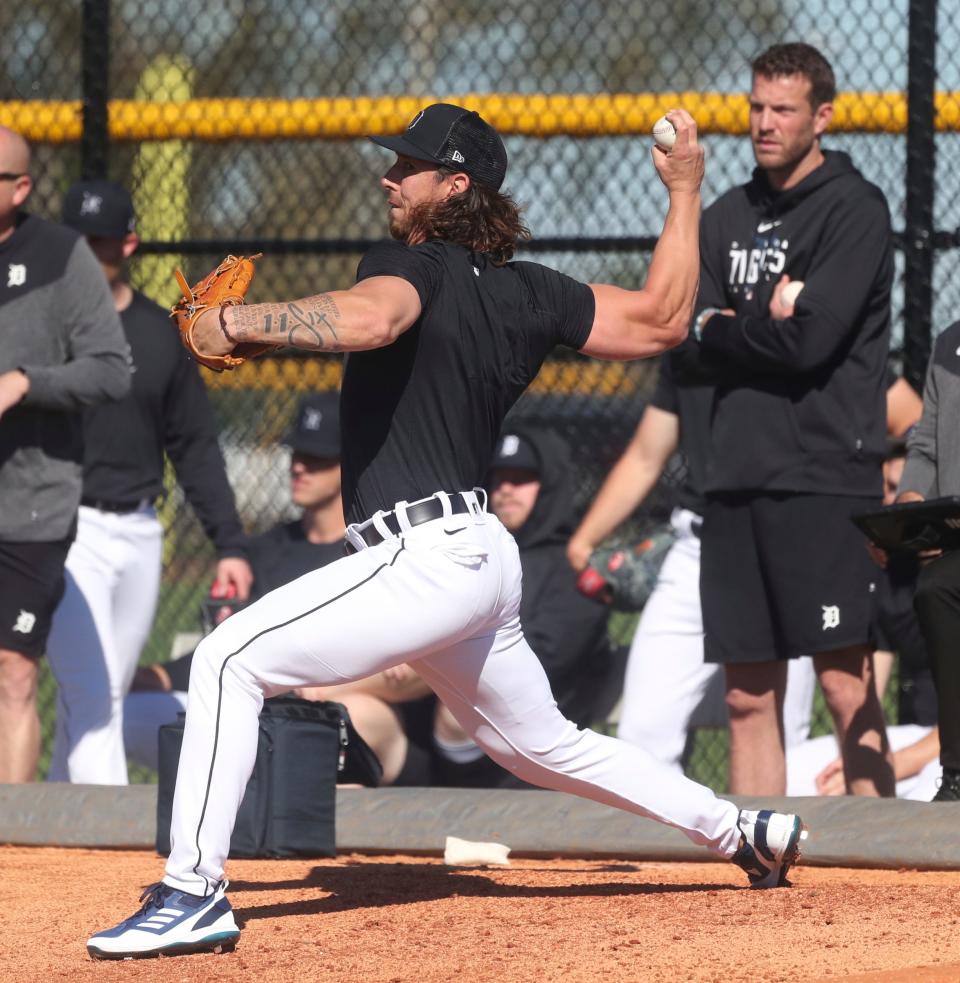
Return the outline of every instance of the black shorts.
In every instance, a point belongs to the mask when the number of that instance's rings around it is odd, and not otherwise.
[[[871,629],[879,570],[867,552],[865,538],[849,519],[852,513],[877,508],[880,500],[870,497],[799,494],[752,494],[710,498],[701,532],[702,555],[700,587],[705,637],[705,661],[713,663],[751,663],[809,655],[871,643]]]
[[[64,593],[64,566],[71,539],[54,542],[0,542],[0,648],[15,651],[32,658],[43,656],[54,612]]]

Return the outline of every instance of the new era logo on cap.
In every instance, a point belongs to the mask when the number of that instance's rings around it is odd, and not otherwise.
[[[94,194],[88,191],[84,191],[82,201],[80,205],[80,215],[99,215],[103,202],[102,196]]]
[[[295,421],[286,442],[294,452],[319,458],[339,459],[341,451],[339,424],[339,397],[336,392],[313,394],[303,397],[298,406]]]
[[[69,188],[64,199],[62,217],[64,223],[86,236],[122,239],[134,230],[134,212],[131,197],[127,190],[115,182],[104,180],[85,180],[76,183]]]
[[[369,138],[375,143],[401,155],[434,163],[440,166],[454,167],[466,174],[478,184],[499,190],[505,177],[507,166],[507,153],[499,134],[475,112],[453,104],[438,103],[427,107],[416,115],[401,136],[374,136]]]
[[[323,414],[321,410],[306,406],[301,424],[303,429],[312,431],[319,430],[323,421]]]

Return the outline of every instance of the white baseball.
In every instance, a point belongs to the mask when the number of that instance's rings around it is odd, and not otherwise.
[[[804,286],[804,282],[799,280],[794,280],[788,282],[784,287],[781,293],[782,300],[785,306],[791,306],[795,305],[796,300]]]
[[[658,146],[665,150],[669,150],[674,146],[677,134],[674,125],[666,116],[663,116],[656,121],[652,129],[652,134]]]

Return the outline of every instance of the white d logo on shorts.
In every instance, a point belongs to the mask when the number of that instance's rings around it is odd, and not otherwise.
[[[839,607],[835,605],[832,606],[822,605],[823,626],[823,630],[826,630],[838,627],[840,622],[840,616]]]
[[[16,622],[12,628],[13,631],[25,634],[31,633],[36,623],[36,618],[35,614],[21,609]]]

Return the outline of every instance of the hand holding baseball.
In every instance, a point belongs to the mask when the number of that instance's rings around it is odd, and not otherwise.
[[[652,129],[652,134],[658,146],[667,151],[672,149],[676,141],[676,129],[668,117],[665,115],[656,121]]]
[[[792,280],[785,273],[776,285],[769,306],[770,317],[776,320],[782,320],[792,317],[795,312],[795,302],[804,286],[804,282],[800,280]]]
[[[704,152],[697,140],[697,126],[692,116],[685,110],[675,109],[668,112],[658,125],[667,120],[676,133],[672,148],[668,150],[660,143],[660,139],[669,140],[661,125],[661,137],[652,149],[654,164],[661,179],[670,193],[699,193],[704,173]]]

